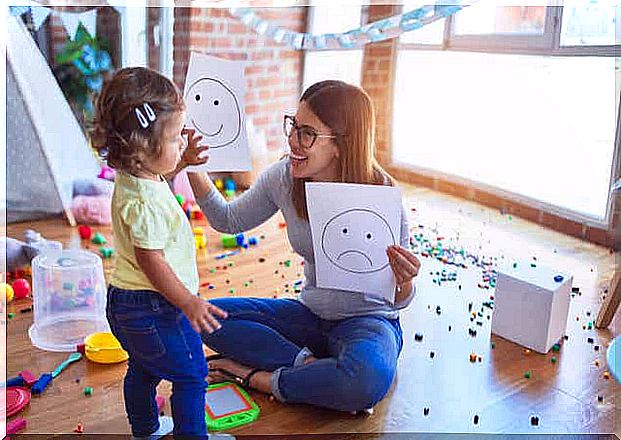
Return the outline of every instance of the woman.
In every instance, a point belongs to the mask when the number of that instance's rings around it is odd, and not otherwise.
[[[375,116],[370,98],[363,90],[339,81],[324,81],[311,86],[302,96],[296,116],[285,116],[284,125],[291,151],[288,157],[273,165],[260,176],[251,188],[233,201],[227,203],[206,175],[190,173],[190,181],[198,203],[213,227],[220,232],[235,233],[246,231],[260,225],[280,210],[285,217],[289,240],[294,250],[304,258],[306,283],[298,299],[220,298],[210,302],[228,313],[228,318],[221,321],[222,328],[210,334],[202,333],[203,342],[220,354],[209,361],[209,382],[234,379],[243,385],[273,395],[282,402],[310,404],[333,409],[353,412],[371,408],[387,394],[394,377],[403,339],[397,311],[408,306],[416,292],[412,282],[420,266],[418,259],[408,251],[408,228],[405,211],[402,217],[400,246],[390,246],[386,252],[397,283],[394,304],[365,294],[316,287],[312,242],[304,186],[306,181],[342,182],[364,184],[393,185],[393,181],[374,159]],[[189,149],[199,154],[209,147],[197,147],[201,138],[188,131]]]

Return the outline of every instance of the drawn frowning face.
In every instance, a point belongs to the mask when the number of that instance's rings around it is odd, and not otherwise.
[[[204,137],[204,141],[211,149],[224,147],[235,142],[240,136],[242,124],[242,118],[238,100],[233,91],[222,82],[216,79],[206,78],[197,79],[188,89],[185,98],[188,114],[192,124]]]
[[[386,246],[396,244],[394,235],[385,219],[375,212],[365,209],[350,209],[333,217],[325,224],[322,234],[322,250],[331,263],[343,270],[354,273],[370,273],[382,270],[389,265],[386,253]]]

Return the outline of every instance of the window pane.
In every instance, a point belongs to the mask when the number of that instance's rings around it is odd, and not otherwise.
[[[467,179],[604,220],[606,212],[614,147],[618,93],[615,88],[621,78],[615,71],[615,59],[611,57],[551,57],[453,52],[403,50],[399,52],[394,99],[393,142],[393,160]]]
[[[400,37],[400,43],[418,44],[441,45],[443,41],[445,22],[446,19],[441,19],[418,29],[408,32],[403,33]],[[404,8],[405,12],[409,11]]]
[[[621,20],[616,20],[615,15],[621,16],[621,7],[610,4],[605,5],[600,3],[586,2],[583,0],[565,0],[563,9],[561,38],[560,42],[561,46],[608,45],[615,45],[615,27],[617,27],[617,33],[621,31]]]
[[[352,50],[336,51],[330,50],[328,51],[310,51],[306,53],[304,75],[304,89],[316,82],[327,79],[334,79],[341,80],[354,85],[360,85],[361,79],[361,69],[363,54],[362,50]]]
[[[546,6],[498,6],[484,2],[480,2],[467,7],[455,14],[454,28],[455,35],[485,35],[494,34],[517,35],[544,35]]]
[[[329,5],[325,6],[312,6],[311,19],[308,32],[315,34],[335,33],[345,32],[360,27],[361,23],[361,5]]]

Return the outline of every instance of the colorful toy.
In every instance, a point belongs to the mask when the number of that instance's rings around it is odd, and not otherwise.
[[[85,396],[91,396],[93,393],[93,388],[91,387],[85,387],[83,391]]]
[[[18,386],[21,387],[31,387],[37,380],[36,376],[28,370],[21,370],[16,377],[7,380],[6,387]]]
[[[243,233],[239,233],[234,235],[232,234],[221,234],[221,241],[223,248],[232,248],[241,247],[244,243],[245,238]]]
[[[109,225],[112,221],[111,206],[111,195],[107,194],[90,196],[80,195],[73,198],[71,207],[71,211],[77,222],[84,224]]]
[[[176,194],[175,197],[180,206],[183,206],[185,200],[183,196],[180,194]]]
[[[91,239],[92,235],[92,230],[89,226],[85,225],[80,225],[78,228],[78,232],[81,238],[82,239],[87,240]]]
[[[235,192],[237,188],[236,189],[236,184],[234,180],[230,178],[227,178],[224,183],[224,190],[227,191],[231,191]]]
[[[214,181],[214,183],[216,187],[219,191],[222,191],[224,187],[224,183],[223,183],[222,179],[218,178]]]
[[[98,245],[102,245],[107,243],[107,241],[103,235],[101,233],[97,232],[92,238],[92,243]]]
[[[12,286],[14,293],[15,298],[23,298],[27,297],[30,293],[31,289],[30,285],[26,279],[21,278],[16,280],[12,284]]]
[[[204,215],[200,209],[201,208],[197,205],[194,205],[191,211],[191,219],[194,220],[200,220],[204,219]]]
[[[0,248],[6,249],[6,253],[2,251],[0,258],[0,267],[4,266],[8,272],[13,272],[30,264],[31,260],[39,253],[38,249],[28,243],[23,242],[19,240],[8,237],[2,237],[0,240]]]
[[[31,388],[32,394],[38,395],[42,393],[47,387],[51,381],[59,375],[68,365],[81,359],[82,355],[79,353],[72,353],[69,357],[56,368],[53,372],[49,373],[45,373],[41,375],[37,381]]]
[[[204,231],[202,227],[196,227],[192,229],[194,230],[193,231],[195,242],[195,246],[197,250],[206,248],[207,243]]]
[[[6,434],[8,435],[12,435],[16,434],[27,427],[27,420],[21,417],[19,417],[11,421],[7,422],[6,429]]]
[[[24,409],[30,402],[31,394],[29,390],[25,388],[16,386],[14,387],[10,387],[6,389],[6,417],[10,417],[18,413]]]
[[[14,297],[14,290],[11,285],[10,285],[6,283],[1,283],[0,286],[0,291],[5,297],[6,295],[6,302],[8,303],[12,301]]]
[[[103,364],[109,364],[122,362],[128,360],[128,353],[124,350],[119,342],[113,334],[109,332],[99,332],[87,336],[84,341],[84,354],[90,361]]]
[[[224,382],[222,383],[210,385],[207,390],[205,410],[205,417],[208,430],[213,431],[218,431],[231,429],[254,421],[258,418],[260,411],[258,406],[242,388],[231,382]]]
[[[111,258],[114,252],[114,250],[113,248],[105,247],[101,247],[99,250],[101,255],[104,259],[108,259]]]

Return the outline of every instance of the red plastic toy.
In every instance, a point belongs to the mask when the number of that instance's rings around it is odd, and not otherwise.
[[[14,298],[23,298],[27,297],[30,293],[31,289],[30,285],[26,279],[22,278],[16,280],[12,283],[12,287],[14,291]]]
[[[92,230],[89,226],[85,225],[80,225],[78,228],[79,236],[80,234],[81,239],[89,240],[91,238],[92,234]]]

